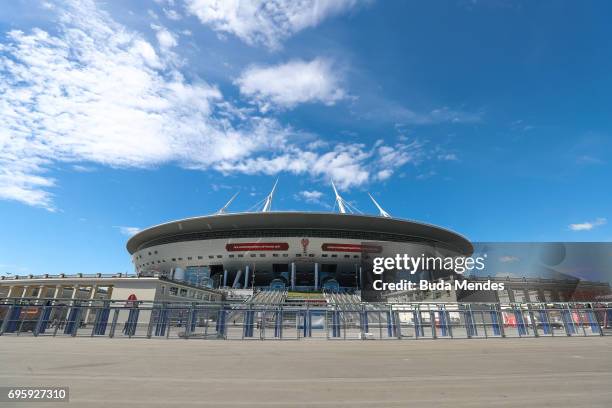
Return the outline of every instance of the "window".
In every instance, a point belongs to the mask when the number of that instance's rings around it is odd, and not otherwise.
[[[192,257],[188,257],[187,260],[192,260]]]
[[[354,255],[353,258],[357,258],[355,259],[359,258],[359,255]]]
[[[212,255],[207,256],[210,258],[208,259],[214,259],[214,256]]]
[[[283,253],[282,256],[284,257],[288,257],[288,254],[287,253]]]
[[[204,258],[201,256],[196,257],[199,259],[197,260],[200,260]]]
[[[350,258],[350,255],[344,255],[344,258]]]
[[[271,255],[274,257],[278,257],[280,255],[276,253],[275,253]]]
[[[181,261],[184,259],[180,257],[179,256],[178,260]]]
[[[165,292],[166,287],[167,286],[163,285],[161,287],[161,293],[162,295],[166,293]]]
[[[254,254],[250,254],[251,257],[256,257],[256,254],[252,253]]]
[[[180,291],[180,296],[187,297],[187,289],[183,288],[181,288]]]
[[[266,254],[260,254],[260,257],[266,257]]]
[[[331,257],[333,258],[337,258],[337,254],[332,254]]]
[[[156,250],[155,249],[154,254],[158,254],[158,251]]]
[[[222,258],[222,255],[217,255],[217,258]]]
[[[245,256],[243,254],[239,254],[238,257],[239,258],[241,258]]]
[[[170,295],[172,295],[177,296],[178,294],[178,288],[176,287],[170,287],[169,291]]]
[[[314,254],[309,254],[309,257],[313,257],[316,255]]]
[[[328,257],[328,254],[322,254],[322,257]]]
[[[150,252],[148,252],[148,255],[151,256],[153,254]]]
[[[233,258],[236,256],[234,254],[230,254],[229,257],[229,258]]]
[[[303,255],[301,254],[295,254],[296,257],[300,257]]]
[[[172,261],[175,262],[176,260],[176,258],[172,258]]]

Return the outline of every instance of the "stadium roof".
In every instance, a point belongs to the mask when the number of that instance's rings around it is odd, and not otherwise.
[[[140,232],[129,239],[127,243],[127,250],[131,254],[146,246],[151,241],[191,234],[224,231],[259,230],[325,230],[367,232],[386,234],[391,234],[442,245],[469,256],[473,251],[473,247],[469,240],[459,234],[443,228],[428,224],[387,217],[367,215],[312,212],[257,212],[255,213],[224,213],[178,220],[151,227]]]

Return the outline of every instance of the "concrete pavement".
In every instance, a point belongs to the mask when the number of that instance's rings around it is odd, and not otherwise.
[[[323,340],[251,341],[163,340],[128,339],[4,337],[0,338],[0,385],[31,386],[70,386],[70,406],[87,407],[167,407],[172,405],[215,407],[358,407],[362,406],[399,407],[417,406],[440,407],[612,407],[612,337],[574,338],[540,338],[472,340],[366,341],[327,341]],[[47,407],[69,405],[44,403]],[[25,407],[31,404],[20,403],[13,406]]]

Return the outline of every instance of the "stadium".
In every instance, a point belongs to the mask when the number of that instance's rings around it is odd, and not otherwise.
[[[226,214],[227,205],[217,214],[174,221],[143,230],[128,240],[127,247],[138,275],[156,274],[213,288],[245,289],[250,288],[271,289],[348,291],[361,288],[363,279],[362,262],[372,254],[418,252],[434,253],[438,255],[469,256],[473,250],[471,243],[459,234],[436,226],[393,218],[374,201],[381,214],[377,216],[348,213],[348,205],[334,188],[339,213],[285,212],[270,212],[274,189],[266,199],[260,212]]]

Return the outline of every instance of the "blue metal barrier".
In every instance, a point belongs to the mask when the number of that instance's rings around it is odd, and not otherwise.
[[[450,319],[448,317],[448,312],[447,312],[441,307],[439,307],[439,311],[438,311],[440,330],[441,336],[447,336],[449,335],[448,324]]]
[[[544,310],[539,310],[539,316],[540,324],[544,334],[551,334],[552,332],[547,312]]]
[[[566,331],[568,335],[576,334],[576,330],[571,314],[572,313],[568,310],[561,310],[561,315]]]
[[[413,311],[413,316],[415,333],[415,337],[424,337],[424,328],[422,322],[421,315],[420,311]]]
[[[514,314],[516,322],[519,335],[522,336],[527,335],[527,329],[525,320],[523,315],[522,310],[514,309]]]
[[[499,320],[499,315],[497,311],[496,310],[492,310],[491,312],[490,310],[490,315],[492,323],[492,327],[494,335],[498,336],[501,335],[501,330]]]
[[[103,308],[97,310],[94,322],[93,335],[105,335],[107,327],[109,315],[110,315],[110,308],[107,303]]]
[[[477,326],[476,328],[474,316],[472,310],[468,309],[464,309],[464,315],[466,328],[468,336],[468,337],[477,336],[478,336]]]
[[[196,332],[195,331],[197,323],[197,309],[193,309],[191,312],[190,329],[190,333]]]
[[[70,309],[64,330],[64,334],[68,334],[75,335],[79,324],[78,318],[80,314],[80,310],[79,306],[74,306],[70,308]]]
[[[217,336],[220,337],[225,337],[226,323],[226,310],[222,309],[221,308],[218,312],[217,320],[216,325]]]
[[[124,326],[123,330],[123,334],[128,336],[130,337],[134,335],[135,335],[137,326],[139,313],[139,309],[135,308],[132,308],[128,314],[128,318]]]
[[[168,309],[164,307],[158,309],[157,314],[157,318],[155,326],[155,336],[161,337],[166,335],[166,331],[168,324]]]
[[[596,333],[599,334],[601,333],[599,324],[597,320],[597,318],[593,310],[586,310],[585,313],[587,317],[592,333]]]
[[[17,329],[20,316],[21,312],[21,306],[14,305],[9,314],[8,319],[9,319],[8,324],[6,328],[5,333],[14,333]]]
[[[47,301],[45,306],[44,307],[41,315],[40,322],[37,327],[36,332],[37,336],[39,334],[44,334],[48,325],[48,324],[52,310],[52,306],[50,306],[51,302]]]
[[[369,325],[367,311],[362,311],[360,314],[360,323],[362,331],[362,332],[366,333],[369,332]]]
[[[282,338],[282,329],[283,321],[282,310],[278,310],[274,312],[275,314],[275,326],[274,337],[278,338]]]
[[[340,316],[340,312],[336,310],[335,310],[333,311],[332,312],[332,337],[341,337]]]

